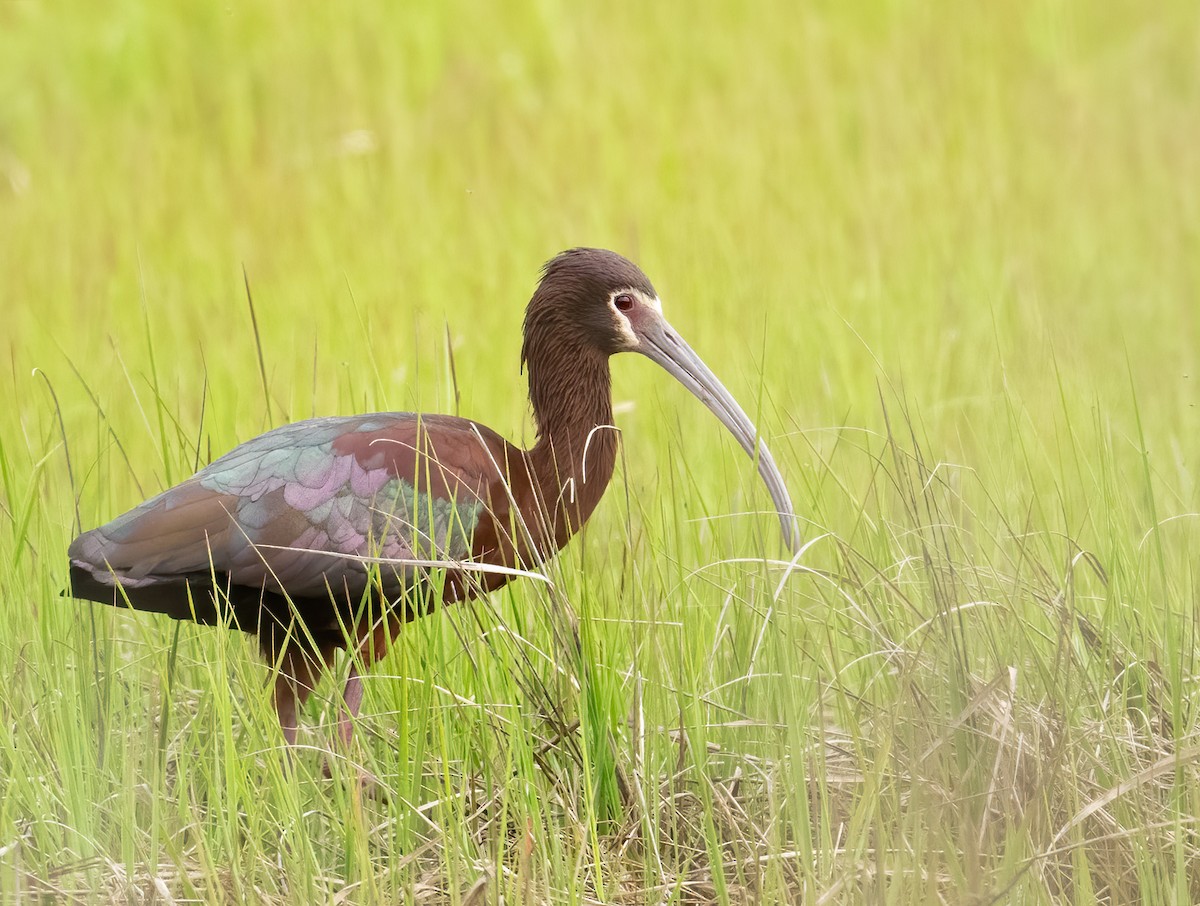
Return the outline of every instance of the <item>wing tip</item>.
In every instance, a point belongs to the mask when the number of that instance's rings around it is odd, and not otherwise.
[[[110,572],[112,568],[110,564],[112,544],[99,527],[81,534],[74,539],[68,547],[67,554],[72,564],[76,564],[81,568],[94,572],[99,571]]]

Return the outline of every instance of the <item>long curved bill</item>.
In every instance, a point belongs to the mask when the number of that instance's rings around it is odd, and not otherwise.
[[[779,517],[785,542],[793,552],[798,549],[798,533],[792,503],[781,475],[764,441],[760,439],[754,426],[737,402],[701,359],[660,315],[649,322],[639,324],[637,332],[639,343],[634,349],[657,363],[673,376],[712,411],[752,459],[756,459],[759,472],[770,494]]]

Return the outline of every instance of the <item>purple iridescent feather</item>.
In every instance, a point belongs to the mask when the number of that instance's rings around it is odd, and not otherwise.
[[[359,598],[373,581],[389,596],[399,595],[414,577],[411,567],[384,564],[375,577],[359,558],[463,560],[470,555],[471,537],[484,504],[472,488],[460,487],[457,494],[432,493],[415,468],[405,468],[403,454],[413,460],[421,431],[418,417],[407,412],[357,417],[311,419],[273,430],[239,446],[192,477],[103,526],[79,536],[70,548],[71,565],[96,583],[130,590],[216,574],[220,583],[297,597],[313,596]],[[353,436],[375,432],[371,442],[391,444],[365,456]]]

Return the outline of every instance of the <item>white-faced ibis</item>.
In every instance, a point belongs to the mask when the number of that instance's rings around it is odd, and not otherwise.
[[[453,416],[393,413],[309,419],[272,430],[235,448],[185,481],[74,540],[69,549],[72,595],[207,625],[227,623],[257,634],[266,659],[280,667],[273,701],[287,742],[295,742],[298,710],[339,647],[356,646],[338,736],[348,742],[363,694],[358,668],[379,659],[404,622],[438,606],[499,588],[513,573],[476,571],[474,564],[533,570],[561,549],[591,515],[613,473],[619,443],[613,425],[609,357],[618,352],[638,352],[657,362],[709,407],[757,463],[782,523],[785,541],[795,546],[791,501],[773,459],[740,406],[663,317],[657,293],[639,267],[610,250],[573,249],[550,260],[526,310],[522,353],[538,433],[534,447],[523,451],[478,422]],[[450,563],[440,584],[431,580],[429,561]]]

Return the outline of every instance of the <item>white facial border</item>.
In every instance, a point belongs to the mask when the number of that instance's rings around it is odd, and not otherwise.
[[[662,305],[658,297],[650,297],[638,290],[633,288],[617,289],[609,295],[608,306],[613,316],[616,329],[625,342],[624,349],[632,351],[638,348],[640,341],[637,336],[628,317],[616,307],[615,300],[617,296],[624,294],[632,295],[637,303],[645,306],[651,309],[661,316],[662,312]]]

